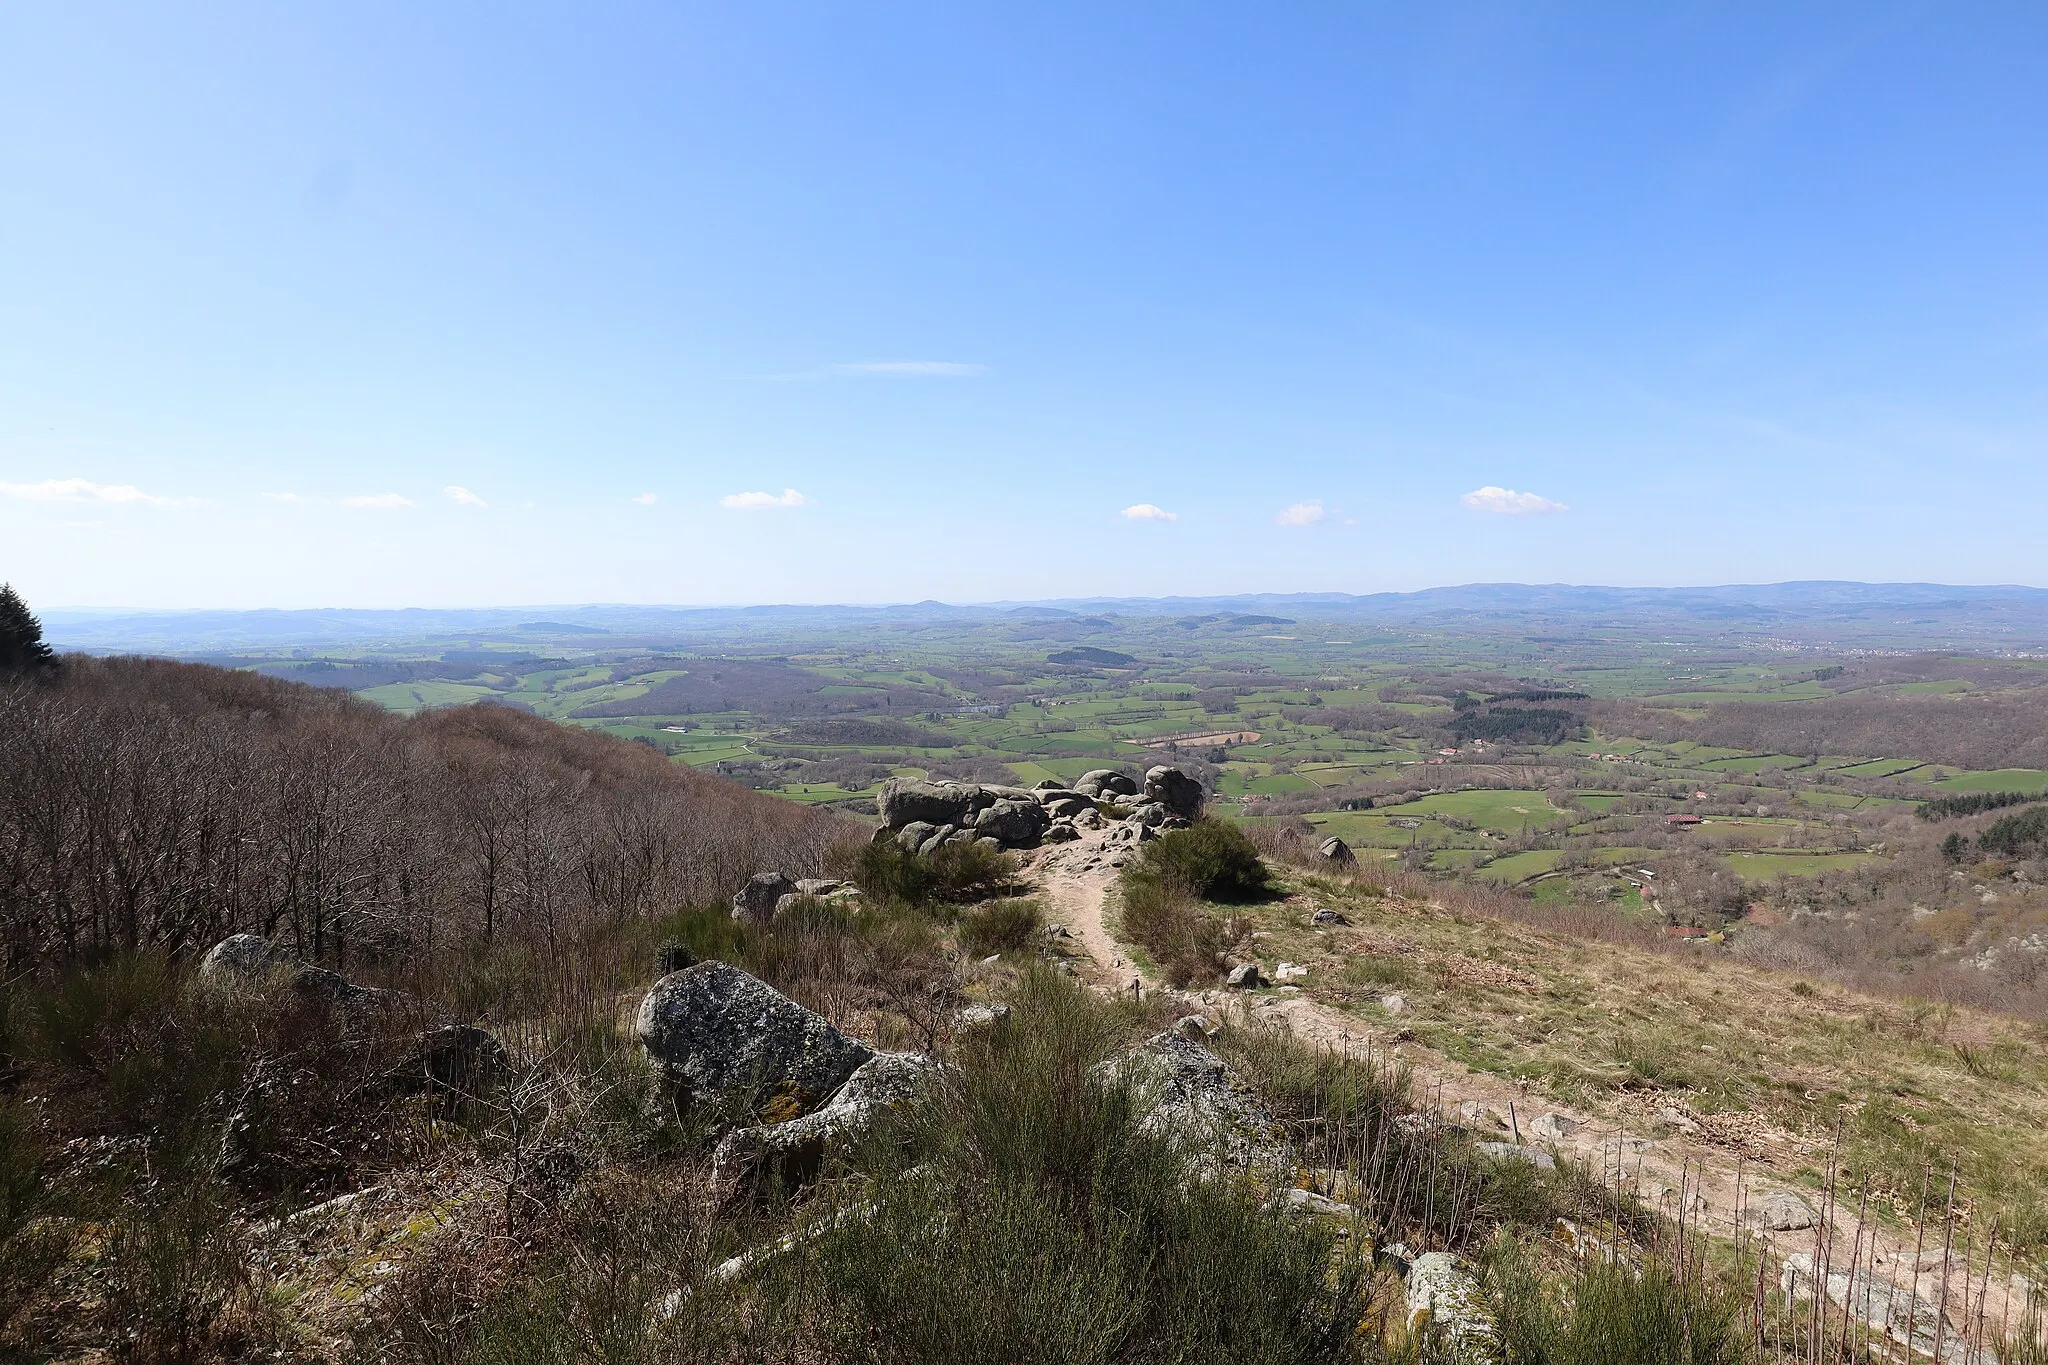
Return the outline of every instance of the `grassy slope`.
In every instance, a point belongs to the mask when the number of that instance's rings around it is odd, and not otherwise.
[[[1297,876],[1288,899],[1255,909],[1262,953],[1312,966],[1307,992],[1379,1028],[1394,1026],[1377,1001],[1397,989],[1412,1007],[1397,1023],[1418,1041],[1476,1069],[1525,1080],[1534,1091],[1657,1131],[1659,1108],[1695,1115],[1709,1137],[1789,1170],[1814,1173],[1838,1120],[1853,1168],[1896,1197],[1917,1190],[1923,1165],[1960,1158],[1968,1185],[2021,1201],[2048,1185],[2048,1028],[1933,1005],[1892,1002],[1754,970],[1709,952],[1672,955],[1548,933]],[[1340,906],[1353,925],[1332,931],[1307,928],[1305,908]]]

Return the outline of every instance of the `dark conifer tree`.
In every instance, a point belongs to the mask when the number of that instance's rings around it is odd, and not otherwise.
[[[41,624],[11,585],[0,584],[0,673],[42,669],[55,665],[55,657],[49,645],[43,641]]]

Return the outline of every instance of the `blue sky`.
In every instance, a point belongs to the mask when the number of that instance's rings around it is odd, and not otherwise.
[[[954,600],[1117,594],[1396,589],[1483,580],[1682,584],[1814,577],[2048,583],[2048,10],[2036,5],[928,5],[66,4],[0,8],[0,571],[42,607]]]

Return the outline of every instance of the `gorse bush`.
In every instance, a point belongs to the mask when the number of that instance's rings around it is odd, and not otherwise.
[[[1170,983],[1180,987],[1215,976],[1229,940],[1223,922],[1199,904],[1203,900],[1245,901],[1265,894],[1270,880],[1254,843],[1235,824],[1204,820],[1187,829],[1170,832],[1143,846],[1143,854],[1120,878],[1123,933],[1146,947]]]
[[[1172,831],[1146,845],[1137,868],[1129,877],[1154,881],[1201,899],[1229,902],[1250,901],[1266,894],[1270,879],[1253,842],[1236,824],[1206,819],[1186,829]]]
[[[1155,879],[1127,876],[1121,882],[1121,930],[1123,935],[1145,947],[1169,983],[1179,988],[1216,977],[1228,943],[1221,918],[1203,908],[1189,893]]]
[[[1043,925],[1043,907],[1037,900],[1026,898],[1004,898],[991,901],[963,913],[956,926],[957,938],[963,951],[974,956],[1018,951],[1029,947]]]
[[[1183,1156],[1144,1125],[1137,1097],[1099,1065],[1142,1024],[1134,1010],[1102,1002],[1048,973],[1025,981],[1008,1028],[975,1035],[962,1051],[957,1081],[926,1110],[908,1117],[904,1144],[886,1149],[895,1164],[849,1205],[820,1210],[801,1279],[815,1296],[834,1358],[938,1365],[963,1359],[1332,1362],[1356,1359],[1367,1306],[1365,1267],[1332,1231],[1284,1217],[1250,1188],[1229,1180],[1189,1181]]]
[[[1008,856],[975,842],[948,844],[928,855],[908,852],[891,841],[861,845],[847,860],[842,872],[869,896],[910,906],[926,906],[979,900],[998,893],[1014,879],[1016,864]]]
[[[1574,1275],[1561,1284],[1544,1281],[1525,1250],[1510,1234],[1502,1232],[1485,1257],[1486,1284],[1500,1334],[1502,1365],[1741,1365],[1753,1358],[1750,1340],[1741,1323],[1741,1296],[1732,1286],[1679,1273],[1655,1257],[1640,1268],[1596,1257],[1582,1259]]]

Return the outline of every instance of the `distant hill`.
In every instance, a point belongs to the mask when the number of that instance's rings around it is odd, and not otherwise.
[[[1083,646],[1048,655],[1048,662],[1065,665],[1083,665],[1116,668],[1128,667],[1138,662],[1133,656],[1116,651],[1090,646]]]
[[[473,609],[114,612],[43,610],[46,635],[59,649],[201,655],[243,650],[374,648],[449,637],[530,639],[537,634],[587,638],[603,647],[728,648],[767,629],[785,632],[850,627],[927,628],[1001,626],[1020,636],[1039,630],[1058,638],[1124,629],[1140,621],[1209,623],[1210,629],[1292,624],[1363,625],[1470,634],[1514,633],[1534,640],[1583,638],[1586,631],[1661,634],[1727,630],[1749,638],[1888,648],[2048,649],[2048,588],[1806,581],[1771,584],[1660,588],[1494,583],[1373,594],[1313,593],[1154,598],[1097,598],[954,605],[933,601],[888,606],[792,605],[701,607],[610,604]]]

